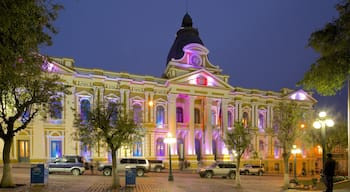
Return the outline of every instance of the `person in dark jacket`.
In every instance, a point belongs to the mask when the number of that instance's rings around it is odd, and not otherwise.
[[[332,192],[333,190],[333,175],[334,177],[336,163],[334,159],[332,159],[332,154],[330,153],[327,154],[327,159],[325,163],[324,172],[323,171],[326,187],[326,192]]]

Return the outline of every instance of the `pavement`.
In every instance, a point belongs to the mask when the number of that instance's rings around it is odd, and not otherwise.
[[[224,192],[228,191],[247,192],[265,191],[272,192],[287,192],[306,191],[319,192],[323,191],[323,185],[321,184],[315,189],[309,189],[303,188],[282,190],[281,186],[283,181],[282,176],[277,176],[249,177],[250,180],[246,179],[241,179],[242,187],[238,187],[235,185],[235,181],[227,179],[211,179],[210,183],[207,179],[201,179],[195,174],[195,170],[190,170],[184,171],[174,170],[173,174],[175,179],[172,183],[168,181],[168,172],[160,173],[148,173],[149,176],[138,178],[136,180],[136,185],[125,186],[125,177],[121,175],[120,180],[121,185],[120,192],[198,192]],[[22,185],[12,188],[0,188],[0,192],[113,192],[118,191],[110,189],[111,183],[111,179],[100,174],[88,175],[92,173],[87,172],[82,176],[76,176],[60,174],[50,174],[49,177],[48,182],[44,184],[30,184],[30,174],[24,170],[25,173],[13,173],[15,182]],[[350,181],[338,183],[334,186],[334,192],[350,192]],[[28,166],[21,165],[21,167],[12,166],[14,168],[28,168]],[[268,177],[268,183],[266,183]]]

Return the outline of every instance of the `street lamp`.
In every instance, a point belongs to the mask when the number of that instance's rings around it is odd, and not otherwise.
[[[296,155],[302,152],[301,151],[299,148],[296,148],[296,145],[293,145],[293,149],[291,151],[292,154],[294,154],[294,181],[296,182],[297,181],[296,170]]]
[[[327,116],[326,112],[322,111],[319,114],[319,118],[313,123],[313,127],[317,129],[321,129],[321,138],[322,156],[322,169],[323,171],[325,167],[326,153],[326,137],[325,139],[326,133],[326,127],[330,127],[334,126],[334,122],[332,119],[328,119]]]
[[[170,132],[166,135],[168,136],[164,139],[164,143],[168,144],[169,161],[169,172],[168,181],[174,181],[173,175],[172,173],[172,169],[171,154],[171,144],[175,143],[176,142],[176,138],[173,138]]]

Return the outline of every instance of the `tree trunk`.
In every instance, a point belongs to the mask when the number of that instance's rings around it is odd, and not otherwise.
[[[112,151],[111,149],[112,157],[112,180],[113,178],[112,183],[112,189],[116,189],[118,192],[120,188],[120,180],[117,168],[117,155],[116,151],[118,150],[113,149]]]
[[[289,173],[288,164],[289,156],[283,155],[284,169],[284,188],[288,188],[289,186],[290,179],[289,178]]]
[[[240,158],[242,157],[237,156],[237,160],[236,175],[236,184],[239,188],[241,186],[240,173],[239,166],[240,168]]]
[[[3,173],[1,181],[1,188],[14,187],[15,185],[13,181],[12,170],[11,170],[12,168],[10,160],[10,153],[13,140],[13,138],[11,135],[7,134],[7,136],[6,134],[4,139],[3,137],[4,142],[3,153]]]

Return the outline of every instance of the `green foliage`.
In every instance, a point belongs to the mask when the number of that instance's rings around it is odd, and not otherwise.
[[[239,159],[250,145],[251,139],[252,138],[248,128],[245,128],[243,123],[238,121],[234,123],[234,129],[230,130],[232,131],[227,131],[225,136],[224,141],[228,149],[237,151],[236,152]]]
[[[333,127],[327,127],[326,130],[326,151],[331,152],[335,147],[346,148],[347,148],[348,143],[347,130],[347,122],[344,120],[338,120]],[[317,144],[321,145],[322,141],[321,135],[321,131],[322,130],[311,127],[307,129],[306,128],[304,135],[303,134],[304,141],[311,145],[313,145]]]
[[[350,68],[350,58],[349,54],[350,44],[350,0],[346,0],[336,6],[339,13],[339,18],[331,22],[326,24],[324,28],[311,34],[308,45],[320,54],[320,56],[314,64],[312,64],[310,70],[306,72],[303,79],[297,84],[303,86],[307,89],[311,90],[315,90],[322,95],[335,95],[337,91],[341,90],[349,76]]]
[[[142,137],[142,131],[138,127],[136,123],[134,122],[132,112],[124,110],[123,104],[114,102],[105,103],[100,101],[93,110],[88,112],[88,118],[83,120],[80,114],[76,114],[75,125],[77,128],[74,134],[74,138],[82,142],[83,144],[93,146],[97,143],[102,142],[106,143],[111,151],[118,150],[122,145],[126,145],[138,140]]]

